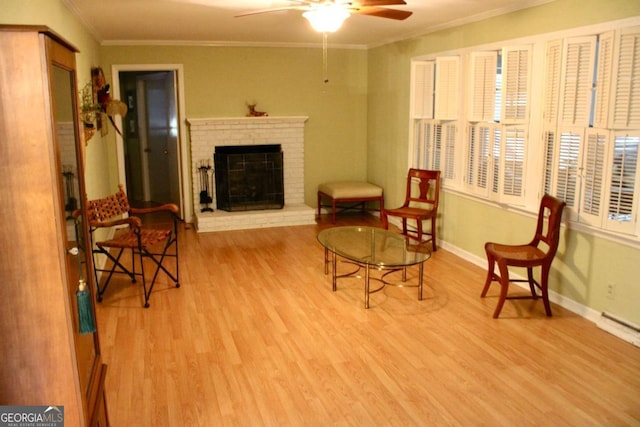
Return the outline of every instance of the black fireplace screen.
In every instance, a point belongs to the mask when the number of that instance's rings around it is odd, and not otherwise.
[[[280,145],[272,145],[230,146],[216,146],[214,154],[216,194],[216,202],[218,210],[233,211],[238,211],[272,209],[281,209],[284,205],[283,155]]]

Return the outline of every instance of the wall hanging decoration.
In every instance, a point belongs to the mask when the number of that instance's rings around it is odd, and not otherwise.
[[[110,85],[106,81],[103,71],[101,67],[93,67],[91,70],[91,82],[86,85],[80,93],[81,101],[81,115],[84,127],[85,143],[99,130],[104,137],[108,132],[108,126],[106,123],[107,119],[112,125],[118,134],[123,135],[114,122],[113,116],[118,115],[124,117],[127,112],[127,105],[122,101],[112,98],[110,92]]]
[[[97,109],[93,99],[93,92],[92,85],[89,81],[80,92],[80,104],[83,135],[85,144],[93,137],[96,131],[96,119]]]

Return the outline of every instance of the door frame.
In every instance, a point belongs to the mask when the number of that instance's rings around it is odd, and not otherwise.
[[[185,116],[186,108],[184,96],[184,73],[182,64],[115,64],[111,66],[112,76],[112,94],[120,94],[120,72],[151,71],[174,71],[176,76],[178,136],[177,140],[178,146],[176,151],[178,156],[178,174],[180,194],[180,210],[182,218],[187,222],[192,222],[193,213],[190,186],[190,168],[188,162],[189,156],[188,133]],[[124,142],[121,135],[115,132],[116,142],[116,152],[119,182],[126,186],[126,177],[124,153]],[[119,129],[123,129],[121,116],[115,115],[114,119]]]

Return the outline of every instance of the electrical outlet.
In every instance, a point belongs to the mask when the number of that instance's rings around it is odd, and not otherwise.
[[[606,297],[611,300],[615,299],[615,284],[613,283],[609,283],[607,284],[606,293]]]

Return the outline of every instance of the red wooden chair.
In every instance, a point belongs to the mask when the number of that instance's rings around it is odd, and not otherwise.
[[[492,282],[497,280],[501,287],[498,303],[493,315],[494,319],[498,317],[506,299],[539,299],[535,287],[541,290],[546,315],[551,317],[552,313],[548,297],[548,278],[551,265],[558,248],[562,212],[565,206],[565,202],[548,195],[544,195],[541,201],[538,215],[536,232],[531,242],[523,245],[507,245],[489,242],[484,245],[488,261],[488,271],[481,297],[485,297]],[[508,296],[509,282],[528,282],[531,292],[531,296]],[[525,267],[527,271],[527,279],[510,279],[509,274],[510,266],[517,267]],[[533,267],[541,267],[540,282],[536,281],[533,276]],[[494,268],[498,263],[499,275],[495,273]]]
[[[440,182],[440,171],[432,170],[410,169],[407,176],[406,191],[406,195],[404,203],[401,207],[393,209],[384,209],[382,213],[383,228],[388,229],[388,215],[402,218],[402,233],[423,243],[423,235],[429,236],[424,242],[431,240],[433,251],[437,251],[436,244],[436,220],[439,200]],[[431,220],[431,228],[428,233],[423,230],[423,221]],[[416,226],[415,230],[409,229],[407,225],[408,220],[415,221]]]

